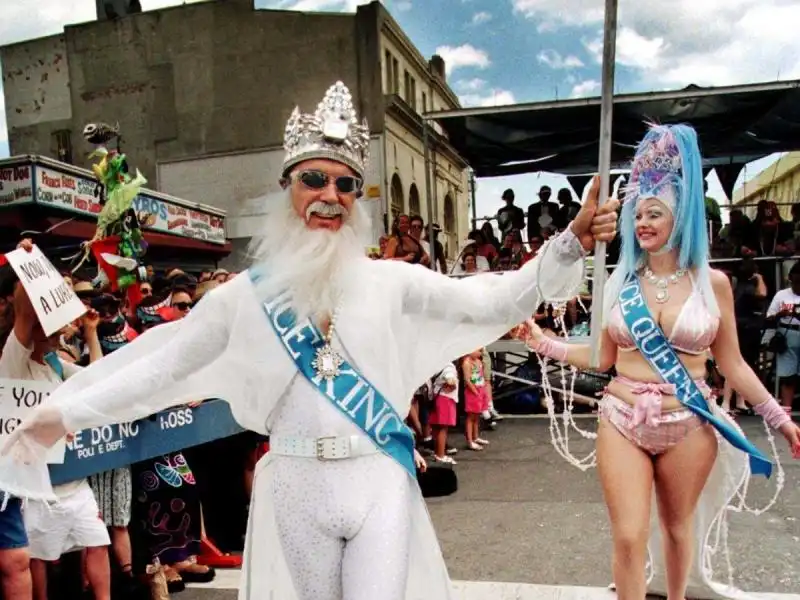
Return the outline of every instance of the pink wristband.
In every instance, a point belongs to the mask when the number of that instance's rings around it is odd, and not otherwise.
[[[774,398],[770,398],[766,401],[752,406],[753,410],[762,417],[771,428],[777,430],[785,424],[791,421],[791,417],[785,410]]]
[[[559,362],[566,362],[568,354],[568,344],[561,342],[549,337],[544,337],[533,344],[528,346],[536,353],[549,358],[551,358]]]

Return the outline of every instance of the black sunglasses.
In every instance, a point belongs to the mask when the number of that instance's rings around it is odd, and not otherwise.
[[[320,171],[314,170],[302,171],[297,174],[297,179],[307,187],[311,189],[318,190],[324,189],[332,179],[334,181],[337,191],[341,193],[353,193],[360,190],[363,182],[360,178],[353,176],[342,176],[334,177]]]
[[[181,311],[185,311],[191,308],[193,303],[189,302],[174,302],[176,303],[172,303],[172,307],[176,308]]]

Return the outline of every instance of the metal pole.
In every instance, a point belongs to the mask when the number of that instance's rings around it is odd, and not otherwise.
[[[423,119],[422,123],[423,129],[423,138],[426,188],[427,204],[428,226],[428,232],[430,252],[430,263],[429,268],[436,270],[436,256],[434,224],[433,198],[432,189],[428,126],[427,121]]]
[[[475,230],[477,227],[477,217],[476,194],[476,180],[474,175],[474,171],[470,170],[470,188],[472,208],[472,225],[471,230]]]
[[[602,73],[601,112],[599,162],[600,184],[598,202],[598,208],[605,202],[609,189],[613,112],[613,104],[618,0],[606,0],[605,7],[604,39]],[[594,369],[599,368],[600,356],[600,346],[602,323],[604,286],[607,278],[606,263],[606,243],[598,242],[595,247],[594,259],[591,322],[590,323],[591,355],[590,366]]]

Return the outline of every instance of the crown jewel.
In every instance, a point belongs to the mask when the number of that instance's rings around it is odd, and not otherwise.
[[[286,125],[284,141],[285,157],[283,167],[284,176],[294,165],[309,159],[320,158],[338,161],[352,168],[359,176],[363,177],[368,159],[370,138],[368,125],[366,119],[359,123],[349,90],[340,80],[329,88],[313,114],[301,113],[298,107],[294,109]]]
[[[626,187],[626,201],[651,197],[659,197],[670,192],[665,189],[676,186],[682,175],[682,158],[675,137],[667,127],[659,126],[652,126],[638,146],[632,167],[630,181]]]

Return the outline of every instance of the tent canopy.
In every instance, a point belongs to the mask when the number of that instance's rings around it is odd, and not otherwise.
[[[800,148],[800,80],[719,88],[703,88],[692,86],[680,91],[647,93],[614,96],[611,168],[625,167],[631,160],[635,146],[644,134],[646,120],[664,124],[689,123],[697,130],[706,167],[740,166],[772,153],[793,150]],[[424,118],[437,121],[445,131],[450,143],[468,162],[478,178],[542,171],[566,174],[592,173],[596,171],[599,152],[600,97],[427,113]]]

